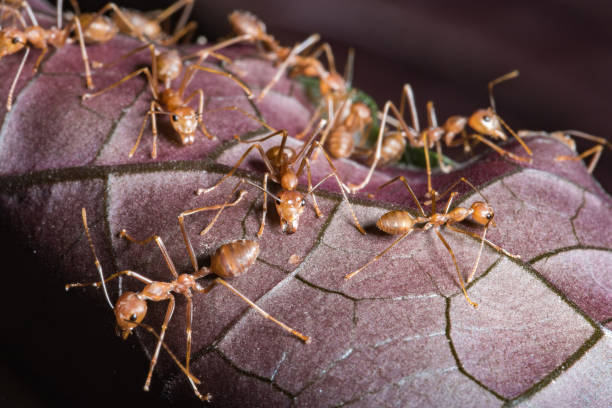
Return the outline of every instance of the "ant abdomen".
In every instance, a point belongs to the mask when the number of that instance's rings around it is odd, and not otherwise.
[[[354,148],[354,141],[352,133],[344,126],[340,126],[333,131],[332,131],[325,143],[325,148],[333,158],[345,158],[349,157],[352,153]]]
[[[412,229],[416,221],[416,219],[406,211],[398,210],[397,210],[386,213],[380,217],[376,224],[378,228],[388,234],[394,235],[406,233],[408,231]]]
[[[250,266],[255,262],[260,250],[259,245],[256,241],[248,240],[237,240],[223,245],[216,250],[211,257],[211,272],[223,278],[231,278],[242,274],[247,271]]]
[[[388,164],[398,162],[404,152],[406,147],[406,138],[399,132],[392,132],[384,136],[381,145],[381,150],[379,162],[381,166],[385,166]],[[374,155],[372,155],[367,164],[371,165],[374,159]]]

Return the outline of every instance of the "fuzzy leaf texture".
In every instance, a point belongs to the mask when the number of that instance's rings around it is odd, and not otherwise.
[[[580,163],[554,161],[559,154],[574,154],[564,145],[546,136],[526,139],[534,157],[532,165],[520,165],[488,151],[447,175],[434,171],[433,186],[440,192],[462,175],[477,185],[495,210],[497,226],[489,229],[487,238],[523,258],[516,261],[486,246],[476,276],[467,291],[480,308],[472,309],[461,294],[450,255],[434,232],[414,232],[379,260],[347,283],[342,277],[362,265],[397,239],[378,231],[374,222],[391,207],[417,211],[406,189],[398,183],[370,199],[366,194],[396,175],[403,174],[421,199],[427,188],[424,172],[397,167],[376,171],[371,184],[351,201],[368,235],[359,234],[332,178],[325,182],[316,195],[324,217],[316,218],[310,200],[295,235],[283,235],[271,200],[258,262],[231,283],[273,316],[313,338],[307,346],[253,311],[225,288],[218,286],[206,295],[194,294],[192,371],[201,381],[200,392],[213,394],[212,406],[500,406],[508,403],[523,406],[608,406],[612,398],[610,355],[612,351],[612,201]],[[135,79],[108,93],[83,103],[79,97],[85,90],[78,46],[67,46],[50,54],[37,74],[31,73],[37,50],[29,58],[19,82],[13,111],[0,110],[0,222],[9,240],[4,249],[19,248],[3,257],[29,260],[4,272],[29,291],[12,284],[6,289],[27,297],[27,306],[8,321],[14,353],[22,358],[21,369],[39,379],[45,394],[98,407],[113,390],[117,401],[133,398],[153,406],[167,404],[201,406],[179,370],[162,349],[150,394],[140,391],[146,375],[150,356],[156,339],[140,330],[125,343],[113,335],[114,317],[100,291],[90,287],[64,292],[65,283],[95,281],[98,277],[79,214],[86,207],[92,238],[106,275],[128,268],[165,282],[172,278],[156,246],[131,244],[117,235],[122,228],[140,239],[159,233],[180,273],[192,271],[176,218],[180,211],[224,202],[238,179],[234,177],[212,193],[196,196],[194,190],[211,185],[230,169],[248,145],[236,143],[232,136],[250,137],[264,130],[255,122],[233,111],[205,111],[234,105],[293,135],[303,129],[314,109],[302,85],[285,77],[261,103],[249,101],[241,89],[226,78],[200,73],[187,90],[203,89],[206,96],[204,123],[217,140],[209,141],[199,134],[194,145],[179,147],[165,116],[159,116],[160,135],[157,160],[150,158],[151,134],[149,124],[134,158],[127,157],[151,100],[144,78]],[[255,239],[262,210],[262,195],[256,188],[246,185],[247,195],[236,207],[227,208],[207,236],[197,234],[215,216],[213,211],[186,217],[187,230],[202,265],[221,244],[240,238]],[[239,74],[255,92],[265,85],[275,72],[274,66],[256,57],[251,47],[236,47],[225,52],[234,62],[225,68]],[[465,277],[471,269],[479,249],[479,241],[442,228]],[[185,300],[177,294],[177,306],[166,336],[167,345],[183,360],[185,353]],[[144,52],[111,69],[93,74],[97,90],[150,62]],[[108,61],[138,45],[137,41],[121,36],[106,44],[87,47],[91,60]],[[349,160],[337,160],[336,165],[345,182],[360,182],[368,168]],[[244,161],[240,175],[260,184],[265,167],[255,151]],[[125,277],[108,285],[113,301],[123,290],[141,290],[142,284]],[[159,330],[167,303],[150,303],[146,322]],[[21,54],[0,60],[0,77],[13,79]],[[462,184],[455,205],[467,206],[480,198]],[[314,184],[330,171],[321,156],[313,164]],[[0,83],[0,99],[5,102],[10,80]],[[504,146],[518,155],[525,154],[515,142]],[[468,222],[461,225],[480,234],[480,229]]]

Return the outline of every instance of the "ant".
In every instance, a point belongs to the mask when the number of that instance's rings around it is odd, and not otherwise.
[[[255,43],[266,59],[280,63],[278,70],[271,80],[262,90],[257,99],[259,103],[280,79],[283,73],[291,66],[293,75],[302,75],[320,79],[320,89],[321,95],[326,96],[333,92],[345,94],[347,87],[346,81],[336,72],[333,53],[329,44],[325,43],[321,45],[308,56],[298,55],[320,40],[320,34],[313,34],[303,41],[291,47],[281,46],[275,38],[267,33],[266,26],[258,17],[247,11],[234,11],[227,17],[236,36],[218,44],[224,46],[242,42],[248,42]],[[318,59],[322,52],[326,55],[330,69],[326,70]]]
[[[173,45],[181,38],[193,33],[197,27],[197,22],[186,22],[193,7],[194,0],[179,0],[172,4],[164,10],[158,10],[145,13],[140,11],[118,7],[115,3],[110,2],[94,13],[81,13],[77,0],[70,0],[77,17],[81,21],[86,42],[96,43],[105,42],[115,37],[119,32],[137,38],[143,42],[153,42],[162,45]],[[183,11],[172,35],[168,35],[162,30],[161,23],[181,9],[183,7]],[[112,19],[103,14],[112,10]]]
[[[520,73],[515,70],[489,82],[488,86],[490,105],[487,109],[479,109],[469,117],[457,115],[449,117],[441,127],[438,124],[433,102],[429,101],[427,105],[428,127],[422,130],[420,128],[413,91],[410,84],[405,84],[402,91],[399,111],[393,101],[387,101],[383,110],[379,133],[375,147],[369,152],[371,165],[369,172],[363,182],[357,185],[353,184],[348,185],[349,190],[353,193],[363,188],[368,184],[375,167],[380,163],[384,165],[397,161],[403,154],[407,144],[416,148],[424,147],[425,140],[428,140],[428,150],[435,146],[438,157],[440,169],[447,174],[452,168],[444,164],[442,157],[442,141],[448,147],[454,147],[463,144],[466,153],[472,150],[470,142],[485,144],[502,156],[506,156],[520,162],[530,163],[532,159],[516,155],[498,146],[487,138],[488,137],[505,141],[507,137],[504,128],[518,141],[530,157],[532,152],[519,136],[505,122],[497,113],[493,93],[494,86],[500,83],[517,77]],[[412,126],[408,126],[404,119],[404,112],[406,100],[409,108]],[[397,131],[386,131],[385,126],[388,123],[396,127]],[[467,130],[471,128],[476,132],[468,135]],[[389,115],[389,110],[394,115],[395,119]]]
[[[187,251],[194,269],[193,273],[178,274],[176,267],[169,255],[161,237],[155,235],[140,241],[129,235],[125,229],[120,231],[120,236],[134,243],[145,245],[153,241],[157,244],[174,280],[168,282],[154,281],[136,272],[129,270],[120,271],[103,280],[102,269],[95,252],[87,226],[85,209],[82,209],[84,226],[95,260],[96,266],[101,277],[101,281],[90,283],[75,283],[66,285],[66,290],[76,287],[93,286],[98,288],[102,285],[108,302],[112,306],[106,290],[105,283],[124,275],[134,278],[147,285],[139,292],[124,292],[117,301],[114,308],[117,324],[123,339],[127,338],[136,326],[150,327],[142,323],[147,311],[147,300],[155,302],[168,300],[168,305],[155,350],[152,357],[144,389],[148,392],[153,371],[156,365],[161,346],[170,352],[163,342],[168,324],[173,315],[175,304],[175,293],[183,295],[187,301],[186,346],[186,359],[184,368],[172,354],[173,358],[188,378],[197,397],[204,401],[211,401],[211,394],[202,395],[195,386],[200,382],[190,374],[189,369],[191,353],[193,304],[192,291],[204,294],[208,293],[218,284],[226,287],[262,316],[278,325],[284,330],[297,337],[308,345],[311,339],[281,322],[262,309],[222,278],[233,278],[246,273],[255,261],[259,253],[259,243],[251,240],[237,240],[222,245],[212,254],[210,267],[199,267],[192,245],[184,226],[184,217],[187,212],[182,213],[178,218]],[[234,202],[192,210],[191,213],[236,205],[247,192],[242,191]],[[207,286],[201,286],[196,280],[212,274],[218,276]],[[232,192],[232,196],[241,184],[238,183]],[[149,331],[155,333],[152,327]]]
[[[200,384],[199,380],[189,372],[189,369],[182,365],[178,359],[163,340],[165,333],[165,326],[159,336],[151,326],[142,322],[145,316],[147,309],[147,305],[145,300],[152,300],[144,289],[141,293],[129,292],[124,292],[118,299],[115,306],[111,301],[107,291],[106,282],[123,275],[131,276],[147,284],[150,291],[156,287],[150,285],[155,282],[133,271],[125,270],[115,274],[106,279],[104,277],[102,268],[96,254],[87,223],[87,216],[85,208],[82,208],[82,217],[84,229],[94,258],[94,262],[100,276],[100,281],[92,283],[74,283],[65,285],[66,292],[72,288],[77,287],[93,286],[97,288],[102,287],[106,300],[110,307],[114,312],[117,324],[116,328],[117,334],[121,333],[123,339],[125,341],[135,327],[142,327],[154,335],[158,341],[155,353],[151,361],[148,375],[143,389],[148,392],[152,375],[161,346],[166,350],[176,364],[187,377],[192,386],[195,393],[201,400],[210,401],[210,395],[202,396],[196,388],[196,384]],[[163,248],[163,243],[160,238],[160,249]]]
[[[592,155],[593,156],[587,168],[588,173],[592,173],[594,170],[602,154],[605,147],[612,149],[612,144],[607,139],[576,130],[569,130],[557,131],[549,133],[544,131],[523,130],[519,130],[517,134],[521,137],[540,136],[549,136],[565,144],[575,152],[576,150],[576,144],[572,137],[576,137],[595,142],[596,145],[580,154],[576,156],[562,155],[555,157],[555,161],[579,161]]]
[[[314,187],[312,186],[310,164],[309,158],[315,148],[320,147],[320,143],[314,140],[326,122],[322,119],[318,128],[313,134],[308,141],[304,143],[299,151],[286,146],[288,135],[286,130],[273,131],[259,138],[245,141],[236,136],[240,143],[253,143],[239,159],[231,170],[227,173],[212,186],[207,188],[201,188],[196,191],[198,195],[212,191],[234,174],[242,162],[254,148],[258,151],[267,169],[261,187],[249,181],[245,181],[263,191],[263,212],[260,227],[257,233],[258,238],[263,234],[267,209],[267,197],[268,193],[276,202],[276,208],[280,221],[282,233],[292,234],[297,231],[299,224],[299,217],[303,213],[306,202],[302,193],[297,190],[300,177],[305,169],[307,173],[308,187],[307,194],[311,195],[316,216],[320,218],[323,214],[319,208],[313,191],[327,179],[334,177],[338,184],[344,200],[348,205],[357,229],[363,234],[366,234],[359,222],[345,193],[342,182],[329,156],[324,152],[325,156],[332,171],[321,179]],[[265,151],[260,143],[266,140],[281,135],[280,144],[274,146]],[[267,189],[268,178],[280,185],[281,189],[279,193],[275,195]],[[201,234],[207,232],[206,228]]]
[[[72,18],[63,29],[61,25],[62,20],[61,15],[61,3],[58,3],[58,26],[47,29],[40,27],[28,3],[24,0],[21,4],[27,11],[33,23],[28,26],[24,24],[23,19],[18,19],[22,26],[22,30],[16,27],[0,28],[0,59],[5,56],[14,54],[25,48],[24,56],[19,67],[9,90],[6,106],[8,112],[12,109],[13,96],[15,88],[29,54],[31,46],[42,50],[33,68],[33,72],[37,72],[41,63],[49,49],[49,44],[56,48],[60,48],[74,40],[69,35],[74,31],[76,31],[85,68],[86,84],[89,89],[93,89],[93,82],[92,82],[88,56],[86,51],[83,32],[80,21],[76,18]],[[3,10],[7,10],[12,7],[4,5]],[[15,10],[14,14],[19,12]]]
[[[173,128],[179,135],[182,146],[194,143],[196,131],[199,125],[201,131],[208,139],[213,140],[213,136],[208,132],[202,119],[204,104],[204,93],[202,89],[195,90],[185,98],[183,96],[187,86],[197,72],[202,71],[227,77],[240,86],[250,99],[252,93],[248,87],[233,75],[226,72],[196,64],[188,66],[177,90],[171,86],[173,80],[179,77],[183,69],[183,60],[176,50],[160,51],[152,44],[147,44],[133,50],[118,59],[123,59],[146,48],[150,49],[152,62],[151,69],[143,67],[127,75],[115,83],[95,93],[86,93],[81,96],[83,100],[94,98],[141,74],[147,77],[149,88],[153,98],[140,130],[137,140],[127,156],[131,158],[134,154],[139,144],[149,117],[151,117],[151,121],[153,136],[152,158],[157,158],[157,115],[168,115]],[[226,107],[218,110],[234,110],[239,112],[267,127],[265,123],[254,116],[237,107]],[[187,104],[198,95],[198,107],[197,112]],[[159,85],[160,81],[165,89],[160,92]],[[107,68],[117,62],[106,65]]]
[[[479,306],[469,298],[454,252],[440,231],[443,226],[450,230],[470,236],[480,240],[480,249],[471,273],[467,276],[467,283],[471,281],[477,270],[485,242],[492,247],[508,256],[515,258],[520,258],[508,252],[485,238],[489,225],[495,226],[494,211],[484,196],[470,181],[463,177],[456,181],[443,193],[439,194],[432,188],[429,152],[428,134],[425,134],[424,149],[427,171],[428,194],[431,198],[431,210],[428,217],[412,189],[403,176],[396,177],[378,187],[379,190],[397,181],[401,181],[408,190],[419,210],[420,216],[415,217],[405,210],[396,210],[385,213],[377,221],[376,226],[387,234],[400,235],[392,244],[361,267],[355,271],[346,275],[344,279],[349,280],[380,258],[388,251],[414,231],[426,231],[432,228],[450,254],[457,273],[459,284],[468,303],[475,308]],[[484,201],[475,201],[469,208],[457,207],[450,209],[453,200],[459,193],[453,190],[460,183],[465,183],[482,197]],[[471,217],[474,222],[484,227],[481,237],[474,233],[459,228],[454,225]],[[450,193],[449,197],[443,212],[438,212],[436,201]],[[422,227],[415,227],[420,223]]]

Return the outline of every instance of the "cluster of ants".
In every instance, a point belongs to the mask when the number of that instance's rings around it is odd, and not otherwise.
[[[427,127],[421,130],[412,87],[408,84],[403,85],[399,107],[391,101],[386,102],[382,112],[376,112],[355,97],[356,90],[351,86],[353,58],[351,51],[343,76],[337,72],[331,47],[326,43],[312,49],[321,38],[317,33],[290,47],[283,46],[267,31],[264,23],[249,12],[235,11],[228,16],[234,34],[230,38],[189,55],[182,55],[171,46],[195,33],[196,24],[188,21],[194,0],[179,0],[164,10],[146,14],[109,3],[95,13],[81,13],[76,0],[71,0],[74,13],[65,25],[62,0],[57,3],[57,26],[43,29],[26,0],[3,0],[0,6],[0,58],[23,51],[23,57],[10,87],[6,108],[11,109],[16,84],[32,47],[41,50],[33,69],[38,70],[50,46],[57,48],[78,41],[84,66],[85,84],[90,91],[94,89],[91,66],[97,70],[108,68],[139,52],[149,50],[152,64],[134,71],[104,89],[82,94],[83,100],[92,99],[140,75],[147,77],[151,101],[135,143],[127,156],[134,156],[150,118],[153,137],[151,156],[157,157],[157,115],[167,116],[182,145],[194,144],[198,128],[207,139],[214,139],[203,122],[204,90],[197,89],[185,96],[187,88],[198,71],[224,76],[242,88],[249,99],[255,97],[248,85],[229,71],[201,65],[209,56],[223,63],[232,62],[218,51],[238,43],[252,43],[259,55],[277,66],[276,74],[257,96],[256,102],[264,99],[286,72],[318,80],[321,99],[305,130],[294,137],[305,140],[299,150],[288,147],[288,131],[274,129],[258,118],[234,106],[222,108],[239,112],[262,125],[267,132],[262,136],[238,142],[251,144],[228,173],[211,186],[197,190],[197,194],[205,194],[215,189],[234,174],[240,165],[253,150],[258,151],[266,168],[261,186],[241,178],[224,203],[185,211],[178,216],[179,225],[194,272],[179,274],[160,237],[156,235],[139,241],[122,229],[120,235],[131,242],[143,245],[155,241],[174,279],[169,282],[154,281],[135,271],[123,270],[105,278],[87,225],[86,210],[82,210],[83,225],[101,280],[96,282],[67,284],[66,289],[87,286],[102,287],[107,301],[115,314],[118,331],[126,339],[135,327],[142,327],[158,339],[144,387],[147,391],[162,346],[187,377],[199,399],[210,401],[211,394],[201,395],[196,385],[201,382],[190,372],[192,309],[192,292],[205,294],[217,285],[223,285],[263,316],[307,344],[311,338],[291,328],[264,311],[225,280],[246,273],[258,257],[259,245],[255,240],[237,240],[221,246],[211,255],[211,267],[200,267],[184,224],[184,217],[203,211],[218,211],[201,235],[207,233],[225,208],[235,206],[247,192],[239,189],[245,182],[263,191],[262,216],[257,238],[264,233],[268,194],[274,199],[282,233],[296,233],[309,194],[316,216],[322,216],[313,191],[329,178],[335,180],[359,231],[365,233],[346,196],[367,186],[375,169],[399,161],[407,147],[423,148],[426,165],[429,213],[423,206],[403,176],[396,177],[379,186],[376,191],[401,181],[418,207],[417,216],[402,210],[391,211],[381,216],[376,225],[386,233],[399,236],[392,244],[360,268],[344,277],[347,281],[369,266],[414,231],[434,230],[451,256],[462,292],[470,305],[478,307],[468,296],[462,274],[452,249],[441,233],[442,227],[478,239],[481,246],[467,282],[475,275],[485,243],[510,257],[519,258],[486,239],[487,228],[495,225],[493,209],[479,190],[468,179],[460,178],[441,194],[432,187],[430,149],[436,149],[440,171],[449,172],[452,168],[442,160],[442,149],[462,146],[467,152],[480,142],[508,159],[524,163],[532,162],[532,152],[521,138],[539,132],[515,131],[497,114],[493,93],[494,86],[519,75],[516,70],[489,82],[490,107],[476,111],[470,116],[452,116],[439,126],[433,103],[427,102]],[[164,342],[166,330],[174,312],[175,294],[182,294],[187,301],[186,354],[184,365]],[[119,33],[134,37],[144,43],[113,62],[90,64],[86,44],[107,42]],[[551,134],[573,147],[569,135],[592,140],[597,145],[577,156],[558,156],[557,160],[580,160],[593,155],[587,170],[592,172],[605,147],[612,147],[605,139],[575,131],[564,131]],[[357,157],[369,166],[366,178],[357,184],[343,182],[333,159]],[[146,285],[140,292],[124,292],[113,305],[107,292],[106,282],[126,275]],[[160,333],[142,321],[147,311],[147,301],[169,301]],[[483,199],[468,207],[451,207],[459,183],[465,183]],[[317,159],[321,153],[330,170],[316,185],[312,185],[311,162]],[[495,142],[508,140],[508,134],[519,142],[526,155],[513,154]],[[484,229],[480,235],[460,228],[455,225],[469,218]],[[165,32],[160,24],[182,9],[173,33]],[[374,144],[367,139],[374,122],[379,120],[379,130]],[[211,274],[218,276],[209,286],[201,286],[196,280]],[[260,143],[273,137],[281,140],[266,151]],[[305,171],[308,185],[305,194],[298,188]],[[268,187],[268,180],[280,185],[274,194]],[[195,98],[197,110],[189,105]],[[411,120],[403,118],[407,109]],[[447,195],[446,204],[439,205]],[[172,84],[180,78],[178,86]]]

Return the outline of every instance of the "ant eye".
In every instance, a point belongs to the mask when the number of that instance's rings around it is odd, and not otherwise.
[[[130,321],[136,321],[137,317],[137,315],[136,314],[132,314],[130,317]]]
[[[171,118],[172,120],[173,121],[178,121],[179,118],[178,115],[174,114],[174,116],[173,114]]]
[[[483,121],[488,122],[492,119],[491,118],[490,116],[484,116],[483,119]]]
[[[20,43],[20,39],[17,37],[13,37],[12,39],[12,43],[15,44],[16,44]]]
[[[487,219],[491,219],[493,218],[493,214],[491,213],[487,213],[486,217]]]
[[[300,204],[302,207],[306,205],[306,202],[303,198]]]

